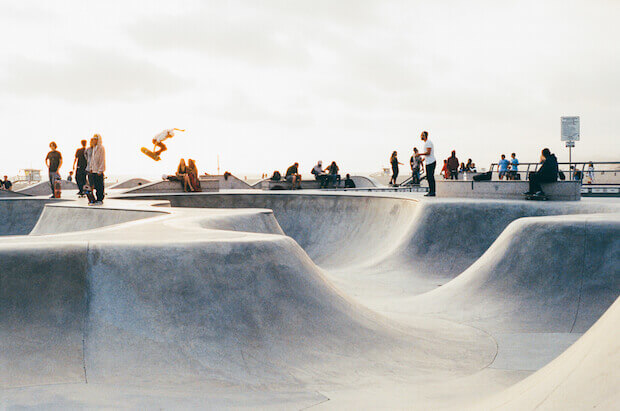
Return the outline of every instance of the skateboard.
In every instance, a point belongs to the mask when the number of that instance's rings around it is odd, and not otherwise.
[[[58,178],[54,183],[54,187],[53,194],[54,198],[61,198],[61,193],[62,189],[61,182]]]
[[[548,199],[549,198],[545,195],[538,195],[532,194],[530,195],[526,195],[526,200],[539,201],[547,201]]]
[[[85,185],[83,189],[84,194],[85,194],[88,199],[89,203],[92,204],[96,202],[96,198],[94,197],[93,192],[90,186],[89,185]]]
[[[159,155],[158,155],[144,147],[142,147],[141,150],[142,154],[143,153],[152,159],[156,161],[160,161],[160,159]]]

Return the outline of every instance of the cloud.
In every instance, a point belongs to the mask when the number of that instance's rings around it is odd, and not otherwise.
[[[67,60],[59,62],[45,61],[22,57],[15,57],[5,64],[4,74],[0,76],[0,87],[6,92],[21,96],[45,97],[73,102],[127,101],[158,97],[175,93],[189,86],[189,82],[164,69],[158,67],[149,62],[108,50],[98,50],[82,48],[76,48],[71,51]]]

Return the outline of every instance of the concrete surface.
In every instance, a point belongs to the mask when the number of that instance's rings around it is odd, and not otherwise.
[[[18,193],[24,194],[32,196],[51,196],[52,192],[49,181],[42,181],[40,182],[22,189],[15,191]],[[65,180],[61,180],[61,187],[62,191],[77,192],[78,188],[76,183]]]
[[[437,180],[437,187],[436,189],[438,197],[489,199],[503,199],[520,200],[524,199],[523,193],[529,191],[529,181],[482,181],[478,182],[474,181]],[[559,181],[555,183],[542,184],[543,189],[549,200],[554,201],[578,201],[581,197],[581,182],[577,181]]]
[[[156,182],[145,184],[131,188],[125,191],[127,193],[184,193],[181,182],[164,180]],[[219,191],[219,181],[215,179],[200,179],[200,181],[202,192],[215,192]]]
[[[131,178],[117,183],[106,188],[115,190],[118,189],[127,189],[136,187],[151,183],[152,182],[148,180],[143,178]]]
[[[414,409],[555,409],[614,408],[618,402],[619,365],[618,311],[620,247],[620,202],[612,199],[544,203],[519,201],[425,199],[417,194],[269,193],[250,191],[234,193],[166,194],[129,194],[107,199],[103,207],[87,207],[84,201],[0,199],[0,209],[22,222],[4,230],[0,239],[0,408],[109,408]]]

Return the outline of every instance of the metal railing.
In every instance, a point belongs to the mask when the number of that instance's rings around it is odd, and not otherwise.
[[[559,170],[565,174],[566,179],[580,181],[590,184],[605,185],[620,185],[620,162],[573,162],[558,162]],[[518,173],[522,180],[528,180],[530,172],[536,172],[542,163],[520,163],[518,166]],[[492,163],[489,169],[494,177],[499,175],[499,163]],[[590,163],[592,163],[594,170],[588,170]],[[510,168],[507,173],[510,174]]]

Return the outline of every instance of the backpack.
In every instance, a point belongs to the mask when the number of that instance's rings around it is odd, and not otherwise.
[[[473,178],[474,181],[490,181],[492,178],[492,172],[490,171],[488,172],[482,173],[475,176]]]
[[[566,178],[565,173],[564,175],[563,171],[558,171],[558,176],[561,181],[564,181]]]

